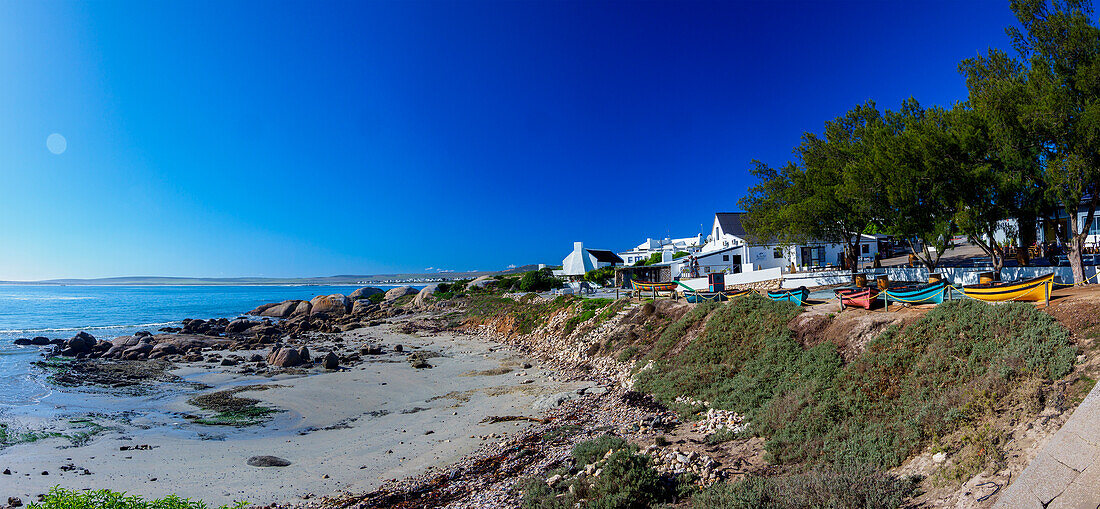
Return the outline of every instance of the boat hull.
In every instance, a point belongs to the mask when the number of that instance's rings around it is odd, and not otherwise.
[[[800,306],[805,305],[808,297],[809,292],[807,288],[803,286],[796,289],[771,291],[772,290],[767,291],[767,297],[774,301],[788,301]]]
[[[1053,286],[1054,273],[1023,281],[969,285],[962,288],[964,295],[979,300],[991,302],[1026,301],[1037,302],[1044,301],[1048,302]]]
[[[685,298],[689,303],[710,302],[719,302],[742,296],[750,293],[750,290],[738,290],[736,291],[713,292],[699,291],[683,291]]]
[[[894,288],[890,288],[884,291],[886,298],[889,302],[908,304],[938,304],[943,302],[944,296],[947,286],[946,281],[938,281],[938,282]]]
[[[846,307],[859,307],[870,310],[874,305],[877,300],[879,292],[878,288],[868,287],[863,288],[848,288],[838,289],[834,292],[838,299],[840,299],[842,309]]]
[[[674,291],[677,287],[677,283],[673,282],[669,282],[663,283],[632,280],[631,283],[633,290],[640,291]]]

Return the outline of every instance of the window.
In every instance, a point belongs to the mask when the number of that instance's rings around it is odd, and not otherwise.
[[[723,261],[729,261],[729,255],[723,255]]]
[[[1093,222],[1092,227],[1089,233],[1091,235],[1100,235],[1100,217],[1095,217]]]
[[[869,253],[869,245],[867,244],[862,244],[862,253],[866,254]]]
[[[773,249],[773,257],[774,259],[778,259],[783,258],[783,250],[781,247],[777,247]]]

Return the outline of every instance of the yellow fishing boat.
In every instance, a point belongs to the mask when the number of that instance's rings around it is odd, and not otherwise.
[[[1041,301],[1049,303],[1050,296],[1053,288],[1054,273],[1026,280],[1009,282],[1000,282],[963,286],[962,290],[965,295],[972,298],[988,302],[1027,301],[1037,302]]]

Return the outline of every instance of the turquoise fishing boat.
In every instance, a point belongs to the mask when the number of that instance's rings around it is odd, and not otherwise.
[[[883,292],[888,302],[908,304],[938,304],[943,302],[944,297],[947,287],[947,283],[941,280],[937,282],[893,288],[889,288]]]
[[[767,291],[766,296],[773,301],[788,301],[800,306],[805,305],[809,294],[808,289],[804,286],[794,289],[789,289],[771,290]]]

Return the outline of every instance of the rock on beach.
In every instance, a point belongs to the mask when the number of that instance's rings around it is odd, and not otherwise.
[[[265,455],[263,456],[253,456],[247,459],[247,464],[251,466],[260,467],[283,467],[291,465],[291,462],[285,459],[275,456]]]

